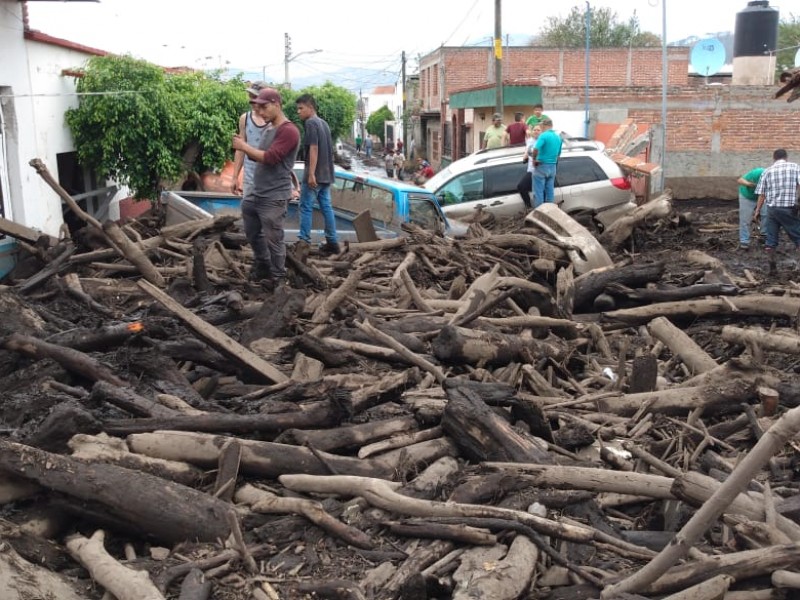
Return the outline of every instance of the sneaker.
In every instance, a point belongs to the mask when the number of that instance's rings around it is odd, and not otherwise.
[[[739,250],[742,251],[748,251],[750,248],[751,247],[747,244],[740,243],[738,247]]]
[[[260,281],[270,279],[271,273],[270,265],[264,261],[256,260],[253,264],[249,274],[249,281]]]
[[[341,253],[341,248],[337,242],[331,242],[327,241],[319,247],[319,253],[322,255],[337,255]]]

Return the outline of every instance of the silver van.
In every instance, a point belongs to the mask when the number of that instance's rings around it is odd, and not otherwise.
[[[528,167],[523,161],[525,147],[520,145],[477,152],[452,163],[426,182],[423,186],[434,193],[447,216],[456,219],[464,219],[480,208],[499,217],[512,217],[528,211],[516,187]],[[565,212],[577,218],[588,215],[606,226],[636,206],[629,177],[605,154],[601,143],[588,140],[565,140],[558,163],[555,185],[555,203]]]

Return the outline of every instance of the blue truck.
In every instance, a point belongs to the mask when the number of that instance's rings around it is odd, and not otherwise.
[[[376,237],[382,239],[396,237],[403,234],[400,226],[404,223],[413,223],[429,231],[434,231],[449,237],[462,237],[466,234],[467,224],[449,220],[442,211],[435,196],[428,190],[407,183],[362,175],[358,175],[337,168],[331,194],[339,239],[343,241],[365,241],[364,228],[360,226],[366,215],[374,231]],[[164,191],[160,199],[167,208],[167,225],[190,219],[229,214],[240,215],[241,196],[211,192]],[[299,214],[297,201],[291,201],[284,227],[287,242],[296,240],[299,232]],[[324,226],[320,212],[313,211],[311,242],[324,242]]]

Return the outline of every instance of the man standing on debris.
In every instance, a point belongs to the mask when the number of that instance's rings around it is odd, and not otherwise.
[[[780,229],[784,229],[796,248],[796,258],[800,259],[800,217],[798,213],[798,189],[800,189],[800,165],[788,161],[788,155],[785,149],[777,149],[773,154],[773,164],[764,171],[754,191],[758,196],[758,201],[752,220],[757,223],[760,219],[760,211],[765,203],[767,210],[765,222],[766,238],[765,250],[768,256],[769,273],[773,274],[777,271],[775,254],[778,245]]]
[[[263,133],[258,147],[251,146],[238,134],[233,137],[232,147],[241,152],[257,163],[251,193],[243,197],[242,212],[245,234],[254,252],[254,263],[249,277],[255,281],[271,279],[275,286],[280,285],[286,277],[285,261],[286,255],[283,226],[288,204],[293,192],[293,169],[300,139],[299,129],[284,115],[280,93],[273,88],[263,88],[251,102],[254,109],[271,127]]]
[[[554,202],[554,185],[558,160],[562,146],[561,137],[552,130],[553,124],[552,119],[544,118],[539,125],[542,131],[535,143],[532,154],[535,169],[533,175],[534,209],[544,202]]]
[[[737,182],[739,185],[739,248],[746,251],[750,246],[750,232],[752,224],[752,218],[758,198],[755,193],[755,189],[760,178],[765,169],[762,167],[757,167],[738,178]],[[765,223],[766,205],[762,206],[760,233],[765,236]]]
[[[253,176],[256,166],[256,162],[246,156],[243,152],[237,151],[234,158],[233,177],[231,185],[231,193],[248,195],[253,182]],[[262,134],[268,125],[253,109],[240,116],[239,120],[238,133],[244,141],[257,148]],[[246,90],[251,102],[262,89],[268,86],[264,81],[258,81],[251,84]],[[243,184],[239,187],[239,173],[244,169]]]
[[[335,221],[331,198],[331,185],[334,181],[333,141],[328,123],[318,116],[316,102],[312,95],[304,94],[296,99],[297,112],[304,124],[305,132],[303,142],[305,153],[305,163],[299,207],[300,224],[299,237],[300,243],[310,244],[313,206],[315,199],[318,203],[324,219],[324,231],[326,242],[318,248],[322,254],[340,254]]]

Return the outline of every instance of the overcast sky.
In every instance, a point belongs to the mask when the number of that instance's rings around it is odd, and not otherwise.
[[[395,2],[360,0],[297,0],[293,2],[230,0],[223,2],[186,2],[174,0],[102,0],[98,2],[28,2],[31,28],[115,53],[127,53],[167,66],[189,66],[197,68],[234,67],[249,71],[264,72],[270,80],[283,81],[284,33],[290,33],[294,58],[290,64],[290,76],[302,76],[356,65],[376,72],[400,72],[400,53],[405,49],[412,71],[415,57],[442,45],[466,45],[494,35],[494,0],[402,0]],[[610,7],[624,21],[636,12],[643,29],[662,34],[662,1],[667,5],[667,37],[669,41],[734,29],[736,12],[746,7],[747,0],[598,0],[590,5]],[[565,16],[572,6],[585,7],[586,3],[567,0],[502,0],[502,26],[504,34],[535,34],[548,16]],[[318,48],[323,52],[301,54]],[[365,74],[365,87],[370,75]]]

